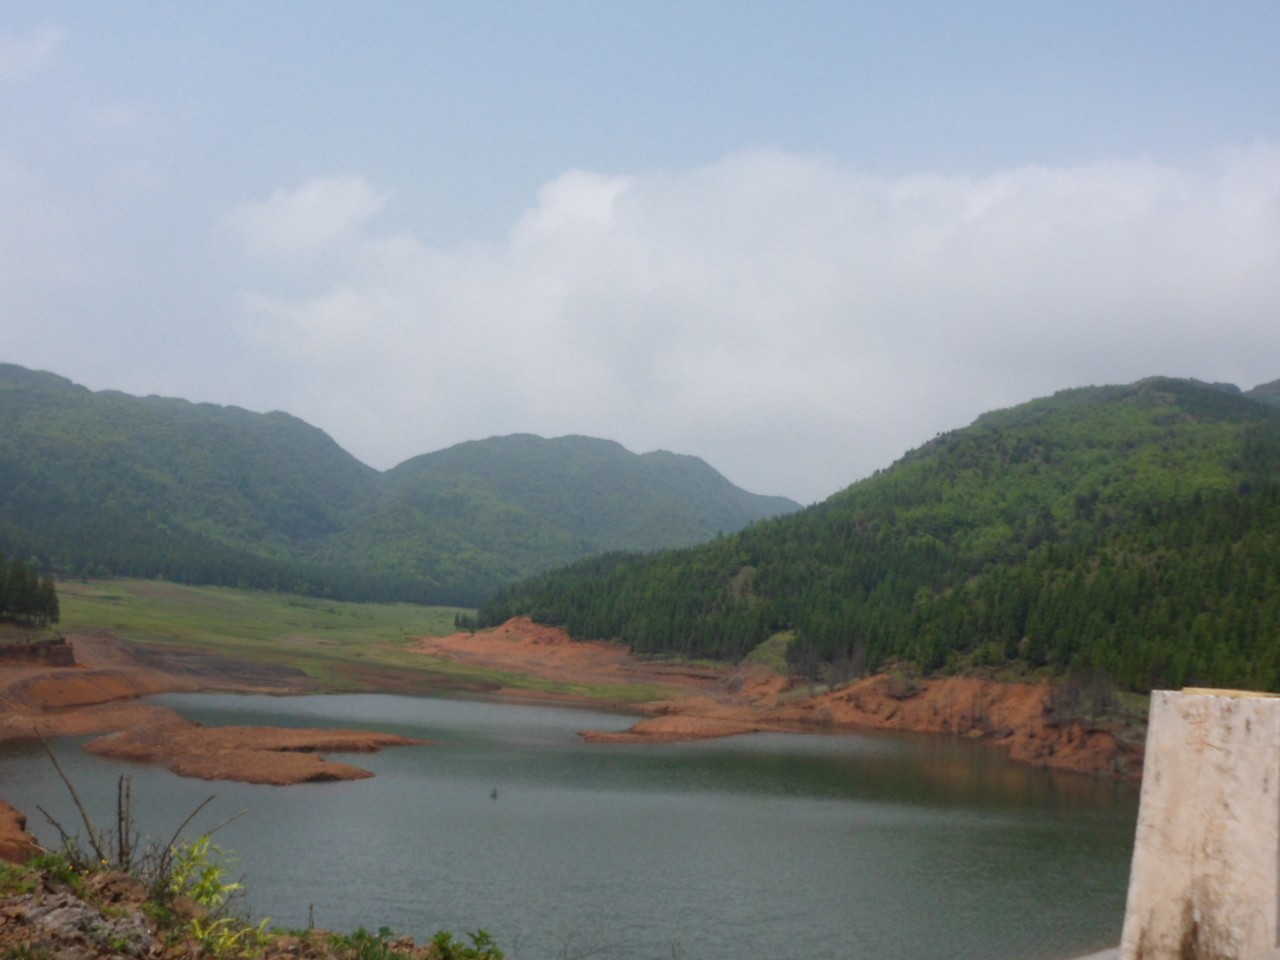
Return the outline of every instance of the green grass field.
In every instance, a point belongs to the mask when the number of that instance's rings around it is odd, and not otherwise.
[[[105,629],[132,643],[206,652],[263,664],[301,669],[325,691],[376,690],[414,692],[457,690],[484,691],[506,686],[538,693],[592,698],[615,703],[654,699],[663,692],[655,686],[639,685],[595,687],[561,684],[535,678],[460,665],[421,654],[411,648],[418,637],[453,634],[455,615],[472,611],[451,607],[431,607],[408,604],[351,603],[241,589],[186,586],[165,581],[111,580],[107,581],[65,581],[57,585],[62,615],[58,628],[65,634]]]

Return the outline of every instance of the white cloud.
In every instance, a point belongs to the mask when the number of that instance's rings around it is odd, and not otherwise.
[[[359,232],[385,205],[387,197],[376,192],[364,179],[357,177],[314,179],[294,190],[276,190],[266,201],[244,204],[232,212],[228,222],[252,254],[286,260],[305,260],[356,238]]]
[[[0,81],[11,81],[20,80],[40,72],[50,64],[62,38],[62,32],[54,26],[46,24],[25,35],[0,34]]]
[[[556,236],[568,236],[609,230],[615,219],[615,205],[631,184],[630,177],[606,176],[583,171],[570,171],[539,189],[537,206],[528,211],[514,232],[513,239],[531,242]]]
[[[870,178],[825,159],[767,151],[741,154],[698,170],[620,177],[573,171],[546,185],[503,242],[436,250],[408,236],[380,237],[369,223],[387,199],[359,178],[317,181],[241,208],[233,218],[250,252],[265,259],[330,254],[299,287],[261,283],[244,301],[243,326],[279,373],[275,403],[327,428],[346,448],[380,466],[465,439],[523,430],[549,435],[573,432],[616,438],[636,451],[661,447],[701,455],[747,488],[814,500],[890,461],[905,450],[986,410],[1066,387],[1164,373],[1254,383],[1280,377],[1274,330],[1280,311],[1280,150],[1266,145],[1227,154],[1209,169],[1186,170],[1142,162],[1011,169],[983,177]]]

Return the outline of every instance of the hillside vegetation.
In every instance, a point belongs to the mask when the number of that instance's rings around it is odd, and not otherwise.
[[[1106,677],[1135,690],[1192,683],[1280,690],[1280,410],[1266,387],[1252,398],[1229,386],[1155,378],[1128,386],[1077,389],[984,416],[967,428],[940,436],[875,475],[800,513],[768,521],[695,548],[644,556],[613,553],[507,587],[482,606],[478,621],[488,625],[521,613],[566,627],[574,637],[621,639],[637,651],[737,660],[771,638],[785,644],[792,667],[841,679],[898,663],[928,672],[985,666]]]
[[[68,575],[125,575],[292,591],[346,599],[393,600],[471,605],[503,583],[604,550],[685,546],[798,506],[785,498],[756,496],[736,488],[700,459],[664,453],[634,455],[616,443],[579,436],[550,440],[529,436],[495,438],[421,456],[384,473],[362,464],[321,431],[286,413],[259,414],[236,408],[88,390],[55,375],[0,363],[0,550]]]

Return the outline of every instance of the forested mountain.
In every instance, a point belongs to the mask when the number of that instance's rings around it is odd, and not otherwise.
[[[1265,384],[1260,385],[1249,391],[1245,395],[1257,400],[1275,405],[1280,407],[1280,380],[1276,380]]]
[[[763,518],[799,509],[787,498],[754,495],[737,488],[699,458],[662,452],[634,455],[612,441],[573,436],[549,440],[530,435],[515,435],[465,443],[406,461],[384,474],[377,510],[330,542],[334,560],[346,555],[367,558],[362,567],[367,573],[398,579],[424,579],[430,582],[462,582],[473,585],[473,601],[526,574],[613,549],[647,550],[695,544]],[[422,543],[434,544],[436,549],[425,553]]]
[[[472,604],[501,584],[602,550],[682,546],[796,507],[790,500],[746,494],[696,458],[659,453],[636,456],[615,443],[584,438],[499,437],[417,457],[384,474],[357,461],[321,431],[285,413],[258,414],[236,408],[88,390],[55,375],[0,363],[0,552],[37,559],[62,573],[161,576],[186,582],[236,584],[349,598]]]
[[[737,659],[774,634],[790,633],[789,659],[804,671],[848,676],[902,661],[931,671],[1010,663],[1057,672],[1102,673],[1135,690],[1195,683],[1280,690],[1280,409],[1228,386],[1158,378],[1127,386],[1076,389],[982,417],[967,428],[941,435],[888,468],[815,506],[694,548],[645,556],[614,553],[508,587],[483,605],[478,619],[487,625],[520,613],[565,626],[574,637],[622,639],[637,651]]]

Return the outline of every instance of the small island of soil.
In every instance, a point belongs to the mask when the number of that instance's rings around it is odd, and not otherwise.
[[[374,752],[385,747],[415,745],[425,742],[401,736],[354,730],[235,727],[207,728],[186,720],[167,708],[141,702],[138,698],[152,693],[203,690],[283,694],[306,692],[314,687],[301,672],[263,667],[213,655],[176,652],[161,656],[127,644],[105,630],[69,637],[75,652],[75,664],[6,663],[0,667],[0,743],[66,735],[105,734],[85,744],[85,750],[112,758],[161,763],[180,776],[280,785],[367,778],[373,774],[359,767],[326,759],[322,753]]]
[[[85,751],[114,759],[161,763],[179,776],[278,785],[360,779],[374,776],[363,768],[326,759],[320,752],[373,753],[385,747],[422,745],[425,741],[389,734],[343,729],[306,729],[235,726],[208,728],[179,719],[168,723],[140,725],[99,737],[85,744]]]

